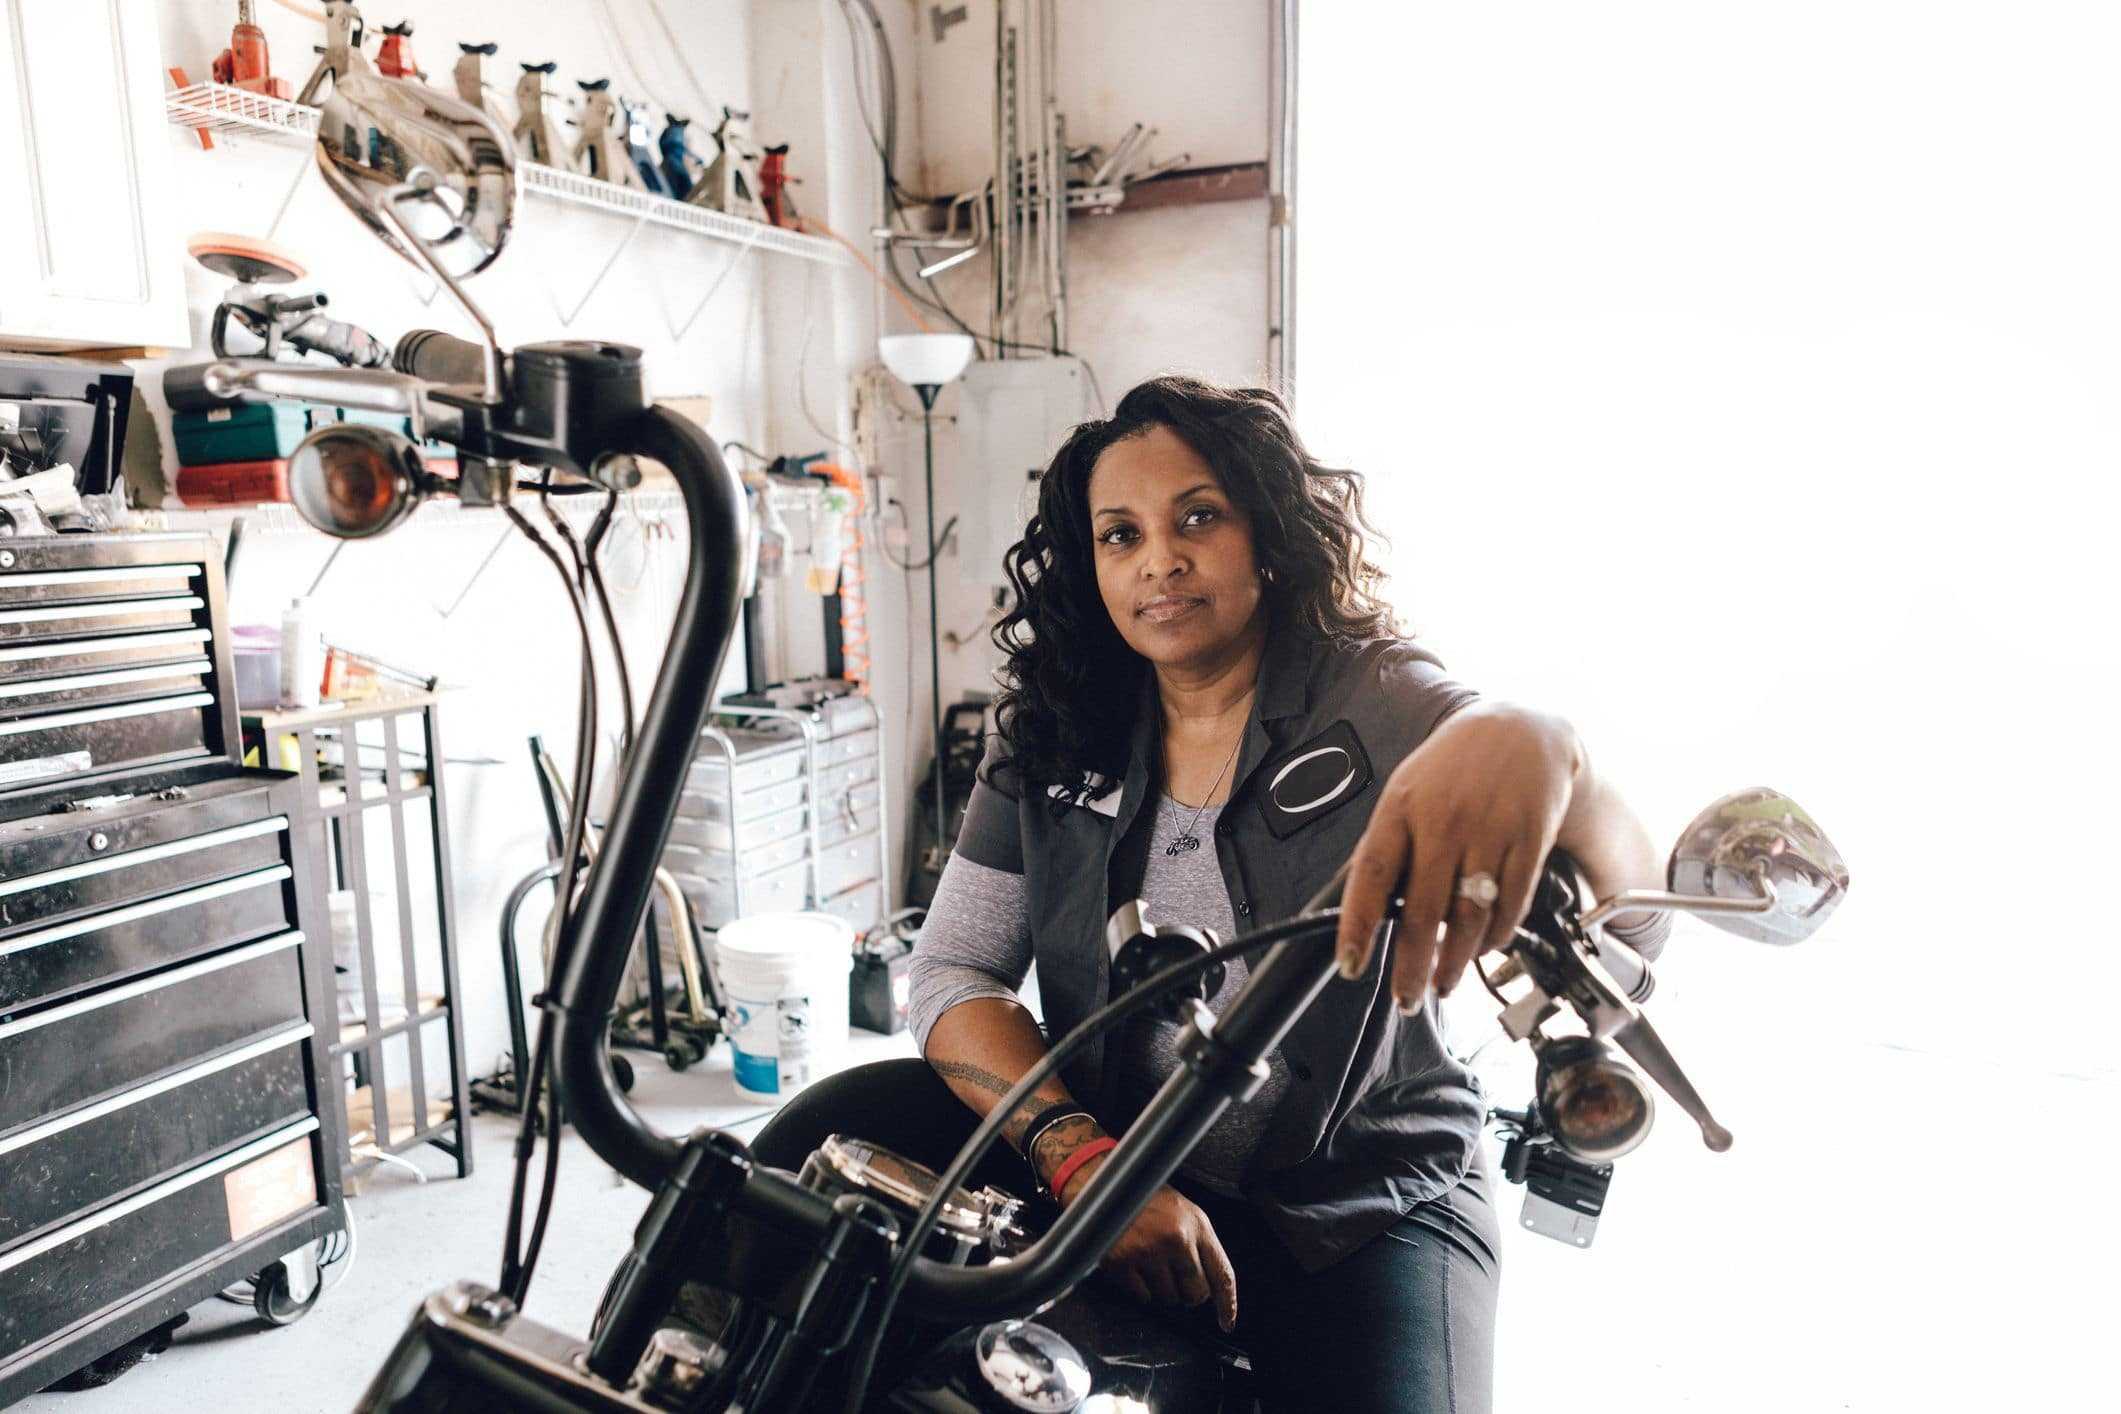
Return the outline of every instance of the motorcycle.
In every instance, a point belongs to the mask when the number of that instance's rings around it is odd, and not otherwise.
[[[407,417],[412,432],[345,422],[316,430],[289,459],[290,495],[308,523],[342,538],[384,533],[433,495],[500,510],[562,569],[586,648],[594,559],[568,558],[529,527],[515,500],[572,488],[616,496],[639,481],[638,458],[661,462],[682,493],[692,544],[673,629],[595,862],[575,889],[584,789],[569,825],[558,933],[526,1111],[549,1073],[552,1135],[560,1106],[593,1153],[654,1196],[586,1341],[520,1314],[549,1210],[555,1146],[548,1144],[545,1192],[525,1249],[520,1229],[535,1117],[526,1113],[501,1284],[459,1282],[428,1298],[358,1404],[361,1410],[770,1411],[800,1408],[1079,1411],[1246,1407],[1243,1353],[1225,1342],[1156,1332],[1077,1288],[1225,1110],[1257,1092],[1266,1057],[1333,978],[1338,878],[1298,916],[1227,943],[1198,928],[1147,925],[1132,904],[1111,919],[1113,1001],[1051,1047],[939,1174],[850,1135],[830,1138],[795,1175],[754,1163],[742,1141],[721,1132],[659,1135],[630,1107],[608,1063],[607,1027],[686,772],[738,613],[743,564],[744,494],[709,437],[644,397],[638,349],[590,341],[529,344],[506,354],[460,282],[499,256],[513,221],[515,150],[487,113],[433,90],[355,69],[339,75],[320,115],[317,161],[329,187],[387,243],[434,278],[482,332],[478,343],[420,330],[398,341],[389,371],[217,361],[202,379],[221,398],[302,398]],[[1691,824],[1671,856],[1668,888],[1591,901],[1564,855],[1550,859],[1533,912],[1481,977],[1503,1006],[1502,1028],[1539,1056],[1534,1100],[1513,1118],[1523,1174],[1603,1168],[1643,1140],[1653,1117],[1651,1082],[1694,1118],[1711,1150],[1731,1143],[1639,1008],[1652,983],[1648,964],[1600,926],[1621,910],[1689,913],[1760,942],[1793,943],[1817,931],[1848,888],[1847,868],[1814,821],[1784,795],[1753,789],[1720,799]],[[1148,1005],[1187,1020],[1182,1064],[1132,1126],[1084,1196],[1034,1237],[1015,1198],[964,1184],[1010,1114],[1090,1039]],[[715,1340],[668,1323],[681,1285],[698,1280],[729,1297],[729,1318]],[[1219,1018],[1205,1011],[1223,963],[1252,954],[1249,983]],[[455,478],[430,473],[418,449],[427,440],[457,448]],[[889,1381],[871,1380],[886,1339],[919,1346],[893,1349]],[[1582,1029],[1549,1030],[1565,1014]]]

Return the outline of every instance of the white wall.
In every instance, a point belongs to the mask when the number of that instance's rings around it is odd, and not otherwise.
[[[1181,371],[1230,382],[1258,383],[1266,377],[1268,227],[1264,199],[1070,218],[1068,346],[1092,364],[1109,406],[1136,383],[1159,372]],[[1153,155],[1190,154],[1193,167],[1259,161],[1266,157],[1269,9],[1261,0],[1167,0],[1147,6],[1116,0],[1065,0],[1059,5],[1057,94],[1070,144],[1112,144],[1138,119],[1158,129]],[[925,20],[919,31],[921,190],[934,194],[969,189],[991,175],[995,6],[992,0],[972,0],[969,17],[937,43]],[[938,521],[974,497],[1015,496],[1015,484],[999,488],[959,462],[954,433],[955,391],[946,390],[938,406]],[[939,562],[942,628],[963,634],[984,622],[992,567],[964,565],[954,549]],[[951,701],[963,690],[990,690],[999,658],[981,630],[966,647],[943,649],[943,693]],[[948,272],[937,282],[960,316],[985,333],[990,266],[981,256]],[[910,498],[919,527],[919,437],[916,425],[908,442]],[[918,587],[915,613],[925,615],[925,583]],[[1028,337],[1044,325],[1027,316]],[[894,308],[893,327],[910,327]]]
[[[1612,1368],[1584,1409],[1960,1409],[2077,1406],[2103,1386],[2083,1276],[2114,1267],[2112,1235],[2086,1214],[2073,1176],[2113,1166],[2115,922],[2104,898],[2112,873],[2115,463],[2121,456],[2121,198],[2110,181],[2121,103],[2109,71],[2121,21],[2107,6],[2046,3],[2012,12],[1872,0],[1753,8],[1636,1],[1614,5],[1303,7],[1300,197],[1300,420],[1316,449],[1365,470],[1390,533],[1398,600],[1457,675],[1488,691],[1562,711],[1662,842],[1723,791],[1772,784],[1808,807],[1847,856],[1852,892],[1820,935],[1789,951],[1753,946],[1690,920],[1677,928],[1647,1012],[1737,1143],[1713,1156],[1669,1103],[1645,1150],[1622,1161],[1594,1251],[1507,1235],[1497,1404],[1533,1408],[1561,1368]],[[1616,1365],[1609,1324],[1579,1319],[1589,1301],[1640,1320],[1640,1337]],[[2011,1215],[1999,1240],[1971,1237],[2001,1180]],[[1391,94],[1392,181],[1372,158],[1382,94]],[[1494,1092],[1513,1104],[1530,1080],[1521,1072]]]
[[[499,523],[474,515],[427,515],[382,542],[349,546],[317,596],[321,618],[334,638],[442,675],[454,687],[444,717],[468,1058],[482,1074],[505,1043],[493,926],[509,886],[544,858],[544,832],[523,742],[533,730],[569,761],[575,714],[573,627],[548,566],[520,541],[508,545],[453,618],[441,618],[500,534]],[[824,444],[797,416],[792,391],[799,361],[810,378],[810,400],[828,426],[845,421],[845,370],[874,340],[863,277],[648,226],[586,303],[592,279],[629,228],[625,220],[524,197],[511,250],[471,287],[508,345],[559,337],[598,336],[642,345],[652,394],[711,398],[710,433],[764,449],[808,452]],[[875,178],[832,160],[853,117],[821,57],[806,74],[785,64],[812,46],[825,5],[806,0],[663,0],[703,95],[678,63],[643,0],[525,6],[461,0],[426,0],[415,13],[414,53],[445,90],[460,40],[501,44],[487,71],[509,106],[518,62],[560,61],[548,85],[572,95],[576,78],[614,77],[614,87],[710,126],[720,104],[754,109],[754,133],[765,142],[793,139],[802,201],[828,208],[850,199],[833,188]],[[168,153],[183,206],[177,228],[271,235],[302,258],[336,313],[389,340],[407,328],[432,325],[470,336],[471,328],[421,277],[378,245],[323,188],[304,146],[225,136],[207,153],[188,131],[170,130]],[[642,535],[636,522],[615,538],[613,579],[638,689],[645,700],[683,571],[682,521],[672,537]],[[331,548],[323,538],[297,528],[250,535],[232,594],[235,621],[276,621],[287,596],[308,586]],[[158,0],[165,60],[200,80],[227,39],[234,8],[223,0]],[[322,29],[269,2],[258,7],[279,72],[299,88]],[[188,287],[199,354],[224,281],[193,265]],[[795,335],[809,281],[824,332],[805,351]],[[904,647],[892,624],[903,612],[877,605],[881,661]],[[682,339],[677,329],[712,288],[713,300]],[[733,651],[723,687],[741,685],[741,650]],[[372,32],[400,15],[369,4]],[[144,364],[143,388],[158,398],[157,364]],[[607,680],[606,723],[616,723],[616,697]]]
[[[1120,0],[1059,0],[1056,94],[1071,144],[1111,144],[1136,120],[1157,128],[1156,154],[1191,153],[1191,166],[1212,166],[1264,159],[1270,10],[1254,0],[1159,0],[1147,5]],[[924,190],[955,192],[975,186],[991,175],[992,108],[996,20],[995,0],[970,0],[968,20],[951,27],[939,44],[924,17],[920,30],[920,108],[924,147],[919,171]]]
[[[2102,7],[2055,5],[2041,38],[1881,0],[1784,12],[1772,26],[1650,2],[1593,19],[1550,5],[1530,24],[1425,7],[1381,29],[1329,5],[1307,8],[1306,84],[1302,186],[1303,425],[1319,447],[1369,471],[1390,531],[1401,602],[1468,681],[1569,711],[1666,838],[1719,791],[1764,780],[1805,801],[1847,852],[1857,884],[1830,937],[1796,954],[1739,958],[1754,986],[1805,986],[1805,1013],[1917,1044],[2110,1068],[2093,1019],[2114,973],[2111,920],[2086,912],[2074,881],[2097,879],[2114,755],[2104,702],[2115,654],[2097,610],[2110,602],[2121,290],[2110,253],[2121,234],[2121,199],[2077,175],[2105,161],[2117,102],[2092,55],[2118,36]],[[1356,142],[1375,117],[1365,98],[1389,77],[1406,102],[1397,183],[1380,184]]]

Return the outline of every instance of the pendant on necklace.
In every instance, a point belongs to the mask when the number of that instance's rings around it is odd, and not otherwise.
[[[1197,836],[1187,832],[1174,837],[1168,844],[1165,853],[1169,858],[1198,849],[1201,842]]]

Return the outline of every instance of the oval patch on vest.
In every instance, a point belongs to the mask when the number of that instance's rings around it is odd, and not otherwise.
[[[1322,808],[1340,797],[1357,775],[1357,768],[1353,758],[1345,748],[1328,744],[1305,752],[1278,769],[1269,782],[1269,795],[1277,807],[1290,814],[1302,814]]]
[[[1284,838],[1359,796],[1374,778],[1373,766],[1351,724],[1343,719],[1266,767],[1265,787],[1258,796],[1259,810],[1276,839]]]

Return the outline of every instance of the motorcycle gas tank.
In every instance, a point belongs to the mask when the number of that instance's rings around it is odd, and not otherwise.
[[[1204,1314],[1154,1311],[1100,1293],[1080,1288],[1032,1320],[1063,1336],[1084,1359],[1092,1374],[1091,1393],[1078,1407],[1078,1414],[1207,1414],[1252,1408],[1249,1365],[1239,1348],[1217,1337]],[[893,1391],[882,1407],[896,1410],[945,1411],[951,1414],[1014,1414],[1014,1406],[985,1385],[973,1351],[980,1326],[958,1331],[932,1351],[915,1376]]]

